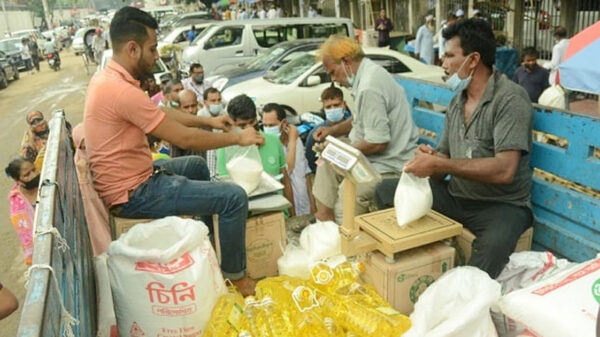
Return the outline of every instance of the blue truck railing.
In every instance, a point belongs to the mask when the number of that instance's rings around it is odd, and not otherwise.
[[[600,250],[600,200],[591,193],[585,193],[584,189],[600,191],[600,124],[600,118],[581,115],[566,111],[558,110],[534,104],[534,130],[563,140],[555,145],[541,142],[534,138],[530,164],[535,170],[532,189],[532,201],[535,218],[533,248],[537,250],[549,250],[572,261],[582,261],[593,258]],[[444,127],[444,113],[428,107],[433,105],[447,106],[455,93],[443,86],[408,78],[398,77],[397,82],[404,88],[412,109],[414,120],[417,126],[428,131],[421,136],[421,142],[435,146],[439,141]],[[565,184],[556,183],[563,179],[571,183]],[[578,190],[568,186],[583,187]],[[544,179],[554,176],[558,179]]]
[[[96,336],[96,311],[95,282],[91,255],[91,248],[73,158],[74,153],[63,110],[55,112],[49,123],[50,130],[41,177],[39,192],[34,221],[34,253],[32,266],[28,272],[27,292],[23,307],[18,333],[20,337],[49,336]],[[68,324],[72,316],[74,324]]]

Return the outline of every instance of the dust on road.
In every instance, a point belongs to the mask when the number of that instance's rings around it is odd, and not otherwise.
[[[59,109],[64,109],[68,121],[73,125],[82,121],[85,93],[90,77],[86,75],[84,65],[81,56],[76,56],[70,51],[63,51],[61,54],[62,68],[56,72],[50,69],[45,61],[40,64],[41,71],[37,73],[21,72],[19,80],[12,81],[6,89],[0,90],[0,124],[3,130],[0,134],[0,142],[3,154],[0,158],[0,166],[3,171],[9,161],[17,155],[23,134],[26,127],[25,116],[31,110],[38,110],[43,112],[48,120],[52,115],[52,111]],[[20,245],[16,234],[10,221],[7,195],[14,182],[3,174],[0,180],[0,194],[1,198],[0,207],[0,275],[0,281],[16,295],[21,306],[25,295],[24,285],[25,281],[23,274],[26,270]],[[16,336],[20,314],[16,312],[0,322],[0,331],[2,336]]]

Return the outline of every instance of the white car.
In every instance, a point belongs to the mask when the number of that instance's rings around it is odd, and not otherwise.
[[[182,52],[190,43],[185,35],[191,30],[192,25],[186,25],[188,26],[177,27],[175,28],[158,41],[157,49],[162,56],[162,52],[163,47],[170,45],[174,45],[180,47]],[[204,29],[210,25],[210,23],[202,23],[194,25],[196,30],[198,36]]]
[[[258,107],[273,102],[281,104],[289,111],[297,115],[309,111],[319,111],[322,107],[320,100],[320,96],[323,90],[331,85],[331,78],[320,62],[315,59],[316,51],[311,51],[295,58],[275,71],[263,76],[234,85],[224,90],[223,94],[223,100],[228,101],[240,94],[245,94],[252,98]],[[438,83],[443,83],[444,70],[440,67],[427,65],[415,59],[390,49],[384,48],[364,48],[366,57],[381,65],[392,74],[400,74],[404,76],[417,78]],[[349,89],[343,88],[344,97],[351,110],[355,107]]]
[[[156,62],[153,69],[153,73],[156,83],[161,83],[165,76],[172,80],[173,76],[170,72],[168,68],[163,61],[159,58]],[[113,53],[112,49],[104,50],[101,61],[97,68],[97,72],[98,72],[106,67],[112,57]]]

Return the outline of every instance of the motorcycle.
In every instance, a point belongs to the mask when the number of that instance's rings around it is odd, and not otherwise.
[[[60,68],[60,60],[56,54],[52,53],[48,53],[47,55],[46,53],[46,58],[51,69],[55,70],[53,71],[58,71]]]

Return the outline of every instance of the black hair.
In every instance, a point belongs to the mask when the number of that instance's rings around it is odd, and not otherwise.
[[[228,113],[231,118],[235,120],[240,119],[248,120],[257,118],[256,111],[256,107],[254,103],[251,98],[244,94],[242,94],[235,97],[228,103],[227,108]]]
[[[203,94],[203,99],[206,100],[207,100],[209,94],[213,93],[217,93],[221,94],[219,90],[213,87],[209,87],[211,88],[206,89]]]
[[[447,14],[446,19],[447,21],[457,19],[457,17],[453,11],[449,11]]]
[[[461,47],[465,56],[474,52],[478,52],[484,65],[491,70],[495,62],[496,44],[495,38],[492,30],[490,26],[485,20],[473,18],[460,20],[444,29],[442,33],[444,39],[449,40],[457,36],[459,37]]]
[[[523,49],[522,54],[523,58],[526,56],[532,56],[536,58],[540,55],[536,49],[536,48],[530,46]]]
[[[199,63],[192,63],[190,66],[189,71],[190,75],[195,69],[199,68],[202,68],[202,65]]]
[[[262,108],[263,113],[269,113],[275,111],[277,116],[278,121],[280,121],[284,120],[287,116],[285,111],[282,106],[276,103],[268,103]]]
[[[32,162],[32,161],[22,156],[19,156],[14,159],[10,161],[7,167],[5,168],[5,172],[7,176],[15,180],[19,180],[20,178],[20,171],[23,164],[23,163],[27,161]]]
[[[110,37],[113,50],[118,49],[122,46],[122,44],[132,40],[141,45],[149,38],[147,28],[154,29],[154,30],[158,29],[158,23],[151,15],[137,8],[126,6],[117,11],[112,20],[110,26]]]
[[[147,139],[148,143],[151,148],[161,141],[161,139],[157,137],[152,135],[153,134],[147,134]]]
[[[567,34],[567,31],[565,27],[559,26],[555,28],[554,33],[553,35],[562,38],[566,38]]]
[[[321,101],[338,98],[342,100],[342,102],[344,98],[343,96],[343,92],[341,89],[334,86],[330,86],[325,89],[321,94]]]
[[[173,86],[178,85],[176,84],[181,84],[181,80],[177,79],[172,79],[168,81],[164,88],[164,94],[168,94],[171,93]]]

